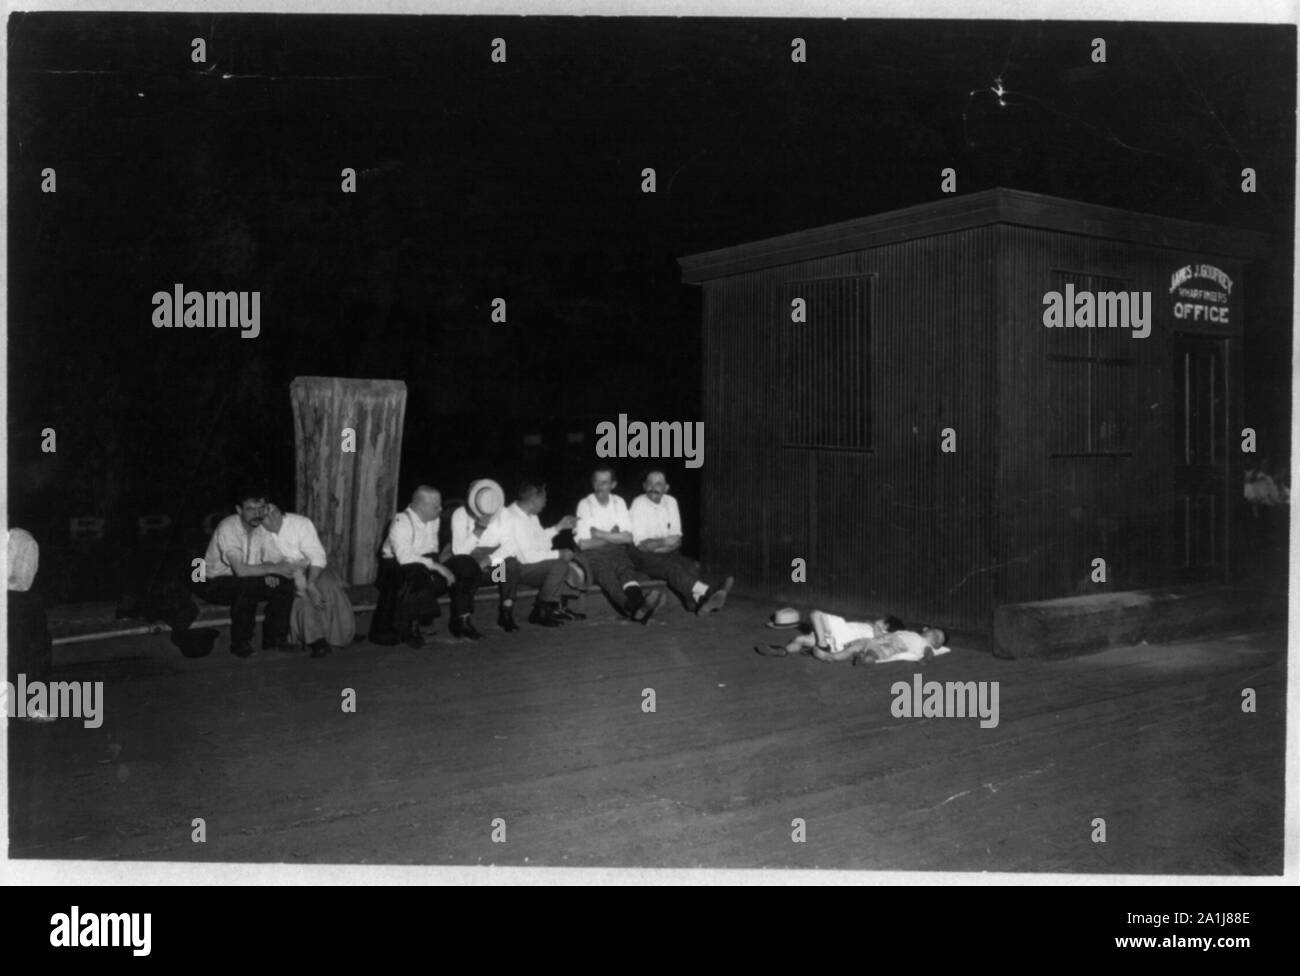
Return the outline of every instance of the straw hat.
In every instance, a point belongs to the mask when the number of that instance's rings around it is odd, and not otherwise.
[[[796,627],[800,624],[800,614],[795,608],[787,607],[777,610],[772,614],[767,626],[774,629],[786,629]]]
[[[478,479],[469,486],[466,503],[469,513],[476,519],[489,520],[504,506],[504,491],[498,483],[490,479]]]

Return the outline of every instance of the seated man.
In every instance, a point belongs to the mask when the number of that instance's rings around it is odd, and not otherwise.
[[[635,576],[635,569],[628,551],[633,539],[630,516],[625,501],[612,491],[618,486],[613,468],[606,464],[594,468],[591,477],[592,493],[579,502],[577,508],[577,522],[574,537],[592,577],[619,613],[643,624],[647,623],[663,601],[663,594],[654,589],[646,596]]]
[[[514,574],[515,584],[521,582],[540,589],[528,619],[530,623],[554,628],[577,616],[571,612],[561,610],[566,584],[574,590],[579,579],[585,579],[585,574],[578,572],[570,576],[572,553],[568,551],[561,553],[552,548],[557,534],[565,529],[572,529],[577,521],[571,516],[566,516],[550,529],[543,528],[538,517],[547,504],[546,485],[539,481],[525,480],[517,491],[517,500],[501,513],[500,546],[492,558],[493,564],[500,564],[512,559],[518,562],[518,573]],[[509,587],[505,597],[513,602],[515,593],[513,587]]]
[[[414,492],[409,507],[394,517],[381,551],[378,585],[379,596],[369,639],[376,644],[394,644],[404,639],[409,646],[418,649],[424,646],[424,629],[431,628],[439,614],[438,597],[450,591],[452,595],[453,620],[450,629],[454,636],[465,636],[462,616],[466,605],[472,606],[474,587],[438,561],[442,498],[438,489],[423,484]]]
[[[850,642],[867,640],[900,630],[904,624],[896,617],[890,616],[867,622],[853,622],[839,616],[814,609],[808,617],[813,631],[795,637],[786,645],[771,644],[755,646],[755,651],[766,656],[783,656],[797,654],[810,654],[823,661],[837,662],[854,660],[859,648],[847,649]]]
[[[231,606],[231,653],[244,659],[253,655],[252,639],[258,603],[266,602],[266,611],[262,632],[262,647],[295,650],[289,639],[289,622],[294,596],[292,567],[283,562],[265,563],[260,560],[266,530],[260,527],[265,516],[267,492],[257,487],[243,490],[234,514],[226,517],[216,527],[206,553],[205,581],[194,584],[194,592],[206,602]]]
[[[853,664],[864,663],[881,663],[889,661],[929,661],[937,655],[947,654],[950,650],[946,645],[947,634],[942,628],[924,625],[916,630],[901,630],[871,638],[854,640],[845,646],[844,653],[851,655]]]
[[[313,658],[330,654],[331,646],[340,647],[349,645],[355,636],[355,613],[345,588],[337,576],[327,565],[327,556],[312,522],[304,516],[283,512],[277,505],[269,504],[263,526],[267,533],[264,541],[263,562],[286,561],[293,565],[295,597],[290,618],[290,636],[295,643],[309,646]]]
[[[470,484],[465,505],[456,509],[451,516],[451,555],[444,562],[457,578],[466,580],[472,592],[491,581],[492,557],[500,547],[501,514],[504,503],[504,491],[496,482],[489,479],[482,479]],[[518,562],[514,558],[503,562],[504,579],[499,584],[499,598],[498,625],[507,632],[517,632],[519,628],[513,617],[513,592],[517,586]],[[461,630],[464,635],[476,640],[481,636],[472,623],[472,597],[468,607],[464,609]]]
[[[669,493],[665,473],[659,469],[650,469],[643,482],[644,494],[635,499],[630,508],[633,542],[630,556],[636,569],[656,579],[665,580],[687,608],[700,615],[722,609],[735,578],[729,576],[721,588],[712,587],[698,578],[695,565],[680,552],[682,537],[682,523],[676,500]]]

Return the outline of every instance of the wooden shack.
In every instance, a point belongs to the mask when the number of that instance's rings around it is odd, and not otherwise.
[[[702,558],[737,574],[743,591],[781,601],[931,620],[963,630],[989,633],[994,607],[1009,603],[1232,577],[1242,478],[1242,346],[1247,314],[1243,270],[1267,245],[1262,235],[1004,189],[996,189],[682,258],[683,281],[703,287],[703,417],[709,444],[701,497]]]

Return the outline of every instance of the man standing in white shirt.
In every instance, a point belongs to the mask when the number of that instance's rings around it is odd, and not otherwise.
[[[217,526],[206,552],[205,579],[194,586],[195,593],[205,601],[231,607],[231,653],[244,659],[253,655],[252,639],[258,603],[266,602],[262,646],[264,650],[276,647],[295,650],[289,639],[290,615],[294,598],[293,568],[284,562],[264,563],[261,557],[266,530],[261,527],[266,512],[267,492],[253,486],[241,492],[234,514],[226,517]]]
[[[331,646],[342,647],[351,643],[355,634],[355,614],[346,590],[337,576],[327,565],[327,555],[313,523],[304,516],[284,512],[276,505],[270,503],[262,526],[267,532],[264,562],[287,561],[294,565],[295,598],[291,612],[290,635],[293,641],[310,646],[311,657],[322,657],[330,653]]]
[[[635,577],[635,568],[628,552],[633,540],[630,515],[625,500],[613,493],[618,484],[614,470],[608,463],[594,468],[591,477],[592,493],[579,502],[577,508],[577,524],[574,537],[593,578],[619,613],[645,625],[661,604],[663,596],[657,589],[646,595]]]
[[[450,590],[454,593],[465,588],[450,569],[438,562],[440,518],[442,507],[441,493],[433,487],[421,485],[413,494],[410,506],[394,517],[382,548],[377,586],[380,592],[370,634],[372,643],[390,645],[405,640],[409,646],[419,649],[425,643],[422,628],[429,628],[440,614],[437,598]],[[468,600],[474,599],[471,588]]]
[[[665,473],[659,469],[650,469],[643,482],[644,494],[635,499],[630,508],[630,514],[634,547],[630,552],[635,569],[657,579],[665,580],[688,609],[700,615],[722,609],[734,580],[729,576],[721,588],[712,587],[698,578],[694,564],[680,552],[682,537],[682,523],[676,500],[670,495]]]
[[[519,487],[516,501],[502,512],[500,532],[501,544],[491,559],[495,566],[513,558],[519,565],[517,581],[539,588],[528,622],[548,627],[557,627],[576,616],[561,612],[561,602],[572,556],[571,552],[558,553],[553,548],[555,536],[565,529],[571,529],[577,524],[573,516],[566,516],[550,529],[543,528],[538,517],[547,504],[546,486],[543,482],[527,480]],[[513,604],[514,590],[508,587],[507,599]]]

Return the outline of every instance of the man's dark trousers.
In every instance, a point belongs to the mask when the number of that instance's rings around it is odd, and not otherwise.
[[[616,609],[621,612],[627,612],[627,583],[638,583],[627,545],[607,544],[584,551],[575,558],[585,563],[591,578],[604,593]]]
[[[52,640],[43,601],[38,589],[26,591],[8,591],[8,680],[16,685],[20,674],[24,674],[28,681],[45,680],[52,668]]]
[[[481,567],[470,555],[457,555],[448,559],[444,564],[455,575],[457,583],[451,590],[451,605],[453,614],[459,616],[473,612],[475,597],[478,588],[492,582],[493,566]],[[499,591],[502,599],[512,599],[519,583],[520,565],[516,559],[510,558],[504,561],[504,578],[499,584]]]
[[[262,649],[269,649],[288,641],[292,606],[295,594],[293,581],[279,577],[261,576],[242,577],[223,576],[195,585],[195,593],[207,602],[231,607],[231,647],[237,647],[251,643],[256,621],[256,612],[259,602],[267,603],[262,633]],[[277,585],[269,586],[270,579],[276,579]]]
[[[452,615],[457,617],[472,613],[474,608],[475,594],[483,575],[483,571],[477,562],[469,555],[456,555],[450,557],[443,565],[452,572],[457,580],[451,588],[450,601]]]
[[[692,591],[695,583],[698,579],[697,570],[693,562],[679,552],[663,553],[651,553],[635,547],[629,547],[628,552],[634,567],[639,571],[655,579],[664,580],[689,609],[695,609],[696,603]]]

